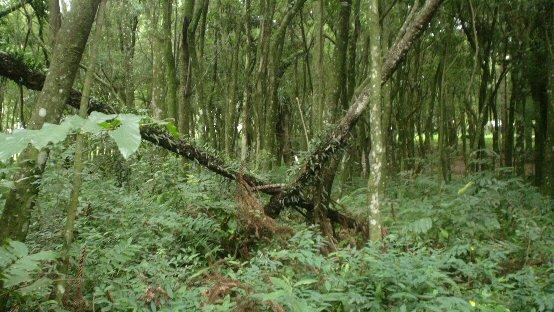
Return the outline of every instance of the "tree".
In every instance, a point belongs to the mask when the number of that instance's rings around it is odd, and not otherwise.
[[[381,67],[382,69],[381,60],[381,33],[379,21],[379,5],[378,0],[372,0],[370,3],[369,14],[370,25],[369,35],[371,54],[371,65],[369,83],[370,120],[371,142],[370,162],[371,166],[369,183],[368,187],[370,196],[369,206],[370,214],[370,226],[371,232],[369,237],[373,240],[378,240],[381,236],[381,221],[380,214],[383,198],[383,180],[385,165],[385,144],[382,132],[383,128],[381,123],[382,119],[381,96]]]
[[[48,74],[29,123],[29,129],[39,129],[46,123],[57,123],[61,118],[64,105],[69,96],[90,31],[100,0],[78,2],[70,12],[66,21],[60,29],[55,47],[52,54],[52,58]],[[38,187],[37,183],[43,171],[47,157],[47,152],[28,149],[18,159],[20,169],[16,176],[16,183],[14,188],[9,192],[0,221],[1,228],[0,233],[0,240],[2,241],[8,238],[19,240],[24,240],[29,225],[31,212],[35,204],[35,198],[38,192]]]

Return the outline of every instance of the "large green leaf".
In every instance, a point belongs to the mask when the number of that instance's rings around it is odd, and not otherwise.
[[[26,245],[24,243],[16,241],[9,241],[8,250],[14,255],[19,258],[19,257],[23,257],[28,255],[28,249]]]
[[[4,161],[17,154],[21,153],[28,145],[30,141],[30,138],[25,130],[16,130],[10,134],[0,134],[0,161]]]
[[[140,127],[139,123],[142,118],[139,116],[127,114],[118,115],[117,119],[121,121],[121,125],[114,130],[108,132],[109,136],[114,140],[124,158],[126,159],[138,150],[141,142]]]
[[[98,134],[105,130],[100,124],[109,120],[116,118],[118,116],[116,115],[110,114],[112,115],[108,115],[98,112],[92,112],[89,116],[86,121],[82,126],[82,128],[81,128],[83,132],[87,132],[93,134]]]
[[[39,150],[45,147],[49,144],[55,144],[64,141],[71,132],[78,130],[95,135],[107,132],[110,137],[114,140],[123,156],[127,159],[131,155],[137,151],[141,143],[140,128],[140,122],[142,117],[129,114],[113,115],[108,115],[94,111],[86,120],[80,117],[75,115],[68,117],[59,125],[45,123],[41,130],[17,130],[10,134],[0,134],[0,161],[4,161],[15,155],[21,153],[30,143]]]
[[[51,124],[45,123],[41,130],[30,130],[26,132],[30,139],[30,143],[37,149],[42,149],[51,143],[56,144],[65,140],[71,130],[67,127],[60,125]]]

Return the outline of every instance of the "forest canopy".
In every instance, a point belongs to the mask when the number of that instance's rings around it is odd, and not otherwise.
[[[548,0],[101,0],[0,0],[0,311],[554,311],[554,2]]]

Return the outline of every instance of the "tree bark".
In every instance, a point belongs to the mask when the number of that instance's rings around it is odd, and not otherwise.
[[[50,48],[53,49],[55,45],[56,39],[57,34],[60,28],[62,23],[60,9],[59,0],[48,0],[49,18],[49,38]]]
[[[371,135],[370,168],[370,177],[368,185],[369,193],[369,208],[370,216],[369,220],[370,232],[370,240],[375,241],[381,239],[381,213],[383,197],[383,172],[385,168],[385,159],[386,155],[382,124],[381,93],[381,68],[382,70],[381,61],[382,57],[381,52],[381,34],[379,20],[379,10],[378,6],[379,0],[371,0],[369,11],[369,28],[371,61],[369,90],[370,98],[370,129]]]
[[[164,54],[165,49],[164,40],[160,23],[158,12],[161,7],[158,2],[152,2],[149,14],[151,23],[150,35],[152,47],[152,84],[151,109],[153,117],[159,119],[163,119],[167,114],[165,104],[166,86],[165,75]]]
[[[546,46],[549,62],[549,94],[548,118],[545,159],[545,180],[544,191],[554,199],[554,11],[551,4],[550,14],[547,19],[548,22],[546,30]]]

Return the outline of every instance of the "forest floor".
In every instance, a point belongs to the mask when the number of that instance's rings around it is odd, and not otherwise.
[[[451,184],[443,184],[436,172],[394,179],[387,189],[387,201],[382,215],[388,235],[379,243],[356,246],[360,239],[354,234],[342,231],[335,251],[329,253],[325,240],[314,227],[307,226],[297,213],[285,213],[276,228],[253,231],[238,208],[236,186],[200,169],[190,169],[186,172],[173,170],[182,166],[180,159],[145,153],[128,163],[115,162],[109,157],[99,157],[88,168],[82,193],[76,244],[72,253],[75,261],[65,307],[95,311],[268,311],[413,311],[546,311],[554,309],[554,202],[542,196],[532,187],[502,171],[486,172],[466,177],[457,174]],[[70,171],[64,161],[49,164],[42,183],[43,187],[27,244],[32,252],[60,249],[64,209],[67,205],[71,181]],[[367,208],[367,191],[364,182],[349,188],[338,201],[347,209],[346,213],[363,217]],[[21,310],[60,308],[55,301],[47,300],[49,290],[43,290],[21,298]],[[36,278],[53,273],[53,264],[46,263]]]

